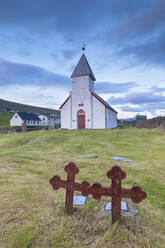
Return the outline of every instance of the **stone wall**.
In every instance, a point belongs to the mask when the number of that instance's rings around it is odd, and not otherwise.
[[[151,119],[145,120],[136,120],[131,123],[133,127],[140,128],[155,128],[160,126],[164,126],[165,121],[165,117],[156,117]]]

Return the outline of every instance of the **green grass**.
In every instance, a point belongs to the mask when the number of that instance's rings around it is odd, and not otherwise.
[[[10,125],[10,119],[12,118],[13,114],[9,112],[0,112],[0,128],[3,128],[11,126]]]
[[[63,130],[51,130],[46,131],[42,130],[33,132],[23,133],[0,134],[0,231],[0,248],[45,248],[49,247],[54,248],[74,248],[89,247],[93,248],[106,247],[118,248],[147,247],[165,247],[165,139],[165,135],[160,129],[138,129],[130,128],[111,130],[77,130],[73,131]],[[106,175],[107,171],[115,164],[120,165],[123,170],[127,172],[127,177],[122,183],[122,187],[130,187],[134,184],[139,184],[147,193],[147,199],[139,204],[134,204],[129,200],[129,206],[138,210],[138,214],[135,218],[127,217],[122,217],[121,220],[112,227],[111,222],[111,216],[104,212],[104,205],[108,198],[104,197],[97,201],[90,196],[85,206],[74,209],[74,213],[71,217],[66,215],[64,204],[65,196],[65,190],[61,189],[54,191],[49,183],[49,179],[56,174],[66,180],[66,174],[63,167],[70,161],[74,161],[79,168],[79,172],[76,176],[76,181],[82,182],[83,180],[87,180],[91,183],[97,181],[106,186],[110,185],[110,181]],[[111,160],[111,156],[123,156],[134,161],[131,163]],[[97,154],[99,158],[79,158],[84,154]]]

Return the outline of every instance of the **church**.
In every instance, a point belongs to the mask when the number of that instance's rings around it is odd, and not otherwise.
[[[86,57],[84,53],[83,53],[80,59],[71,76],[72,80],[72,91],[68,97],[60,107],[61,113],[61,128],[64,129],[109,129],[117,127],[117,112],[105,101],[99,96],[95,93],[94,88],[94,81],[96,81],[95,77],[90,67]]]

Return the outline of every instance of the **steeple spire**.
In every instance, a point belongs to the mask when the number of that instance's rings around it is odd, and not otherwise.
[[[91,69],[84,53],[83,53],[78,63],[73,72],[71,76],[73,78],[81,76],[88,76],[94,81],[96,81],[95,77]],[[85,48],[84,45],[82,49],[84,52]]]

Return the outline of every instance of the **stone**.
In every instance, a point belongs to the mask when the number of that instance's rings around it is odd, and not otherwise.
[[[25,122],[24,122],[21,127],[21,131],[23,132],[27,132],[27,126]]]
[[[165,133],[165,119],[162,123],[163,132]]]
[[[91,154],[87,154],[85,155],[81,155],[80,158],[97,158],[99,156]]]
[[[55,124],[54,120],[50,120],[49,129],[50,130],[56,129],[55,128]]]
[[[127,201],[125,201],[121,200],[121,211],[128,211],[128,205]],[[109,203],[108,201],[105,205],[104,210],[107,211],[111,211],[111,204],[112,206],[111,200]]]
[[[83,196],[74,196],[73,201],[73,205],[78,206],[86,205],[85,204],[87,200],[87,197]]]
[[[134,218],[137,213],[138,213],[138,210],[134,209],[130,209],[127,211],[121,210],[121,215],[126,217],[130,217]],[[111,211],[105,211],[110,215],[112,215]]]
[[[112,160],[118,160],[126,162],[133,162],[133,161],[125,158],[119,157],[112,157]]]

